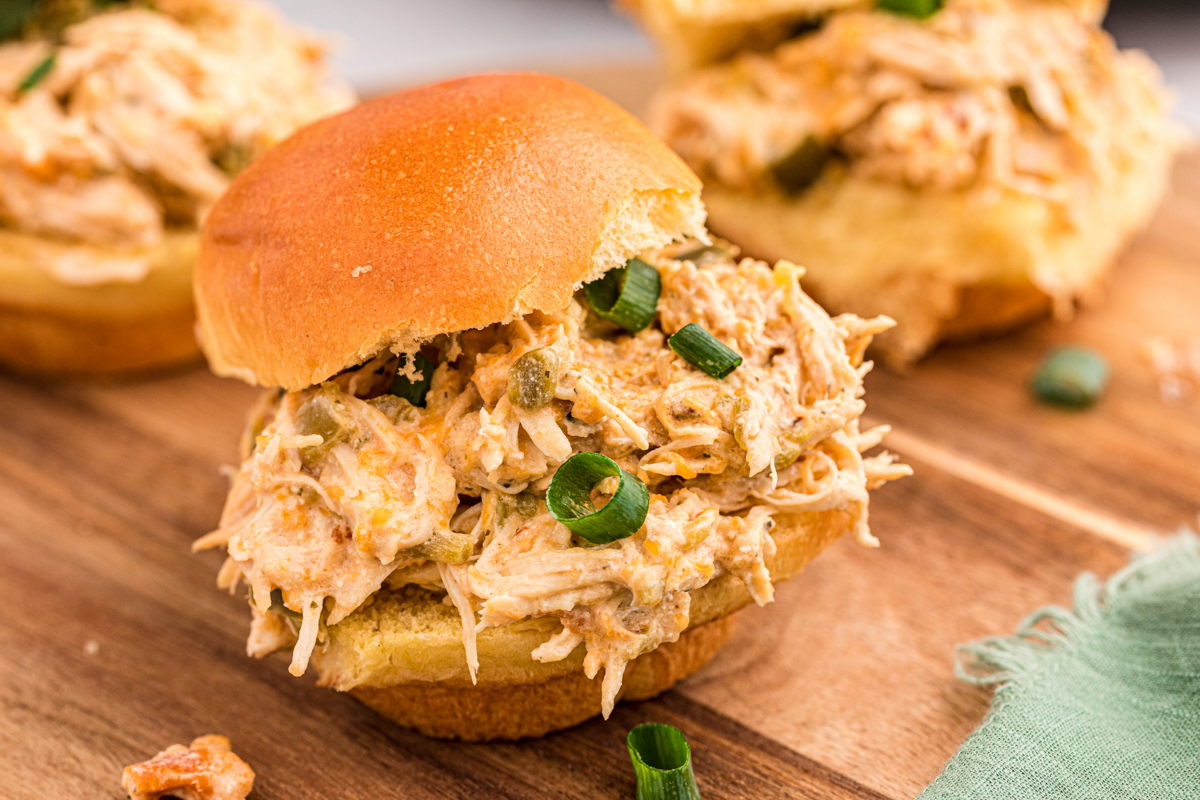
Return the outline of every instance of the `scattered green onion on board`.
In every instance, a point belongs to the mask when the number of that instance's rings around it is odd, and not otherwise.
[[[655,723],[644,723],[632,728],[627,737],[627,744],[637,781],[637,800],[700,800],[701,795],[695,780],[691,760],[690,746],[681,731],[670,725]]]
[[[649,493],[645,484],[635,476],[623,470],[611,459],[599,453],[584,452],[574,454],[558,468],[549,485],[546,498],[547,508],[555,519],[592,544],[605,544],[625,538],[633,534],[642,526],[648,511]],[[597,510],[591,499],[591,491],[601,480],[618,477],[618,487],[607,504]]]
[[[1085,408],[1095,403],[1102,394],[1108,380],[1108,367],[1104,358],[1098,353],[1089,349],[1077,347],[1064,347],[1052,351],[1043,361],[1030,381],[1030,389],[1038,399],[1051,404],[1075,408]]]
[[[632,333],[645,329],[654,319],[661,290],[661,280],[657,269],[639,258],[632,258],[622,268],[611,270],[599,279],[584,286],[587,299],[593,310],[600,317]]]
[[[399,368],[390,388],[389,394],[408,400],[413,406],[422,407],[426,406],[426,396],[430,388],[435,365],[419,351],[415,353],[414,362],[415,368],[420,374],[420,378],[414,381],[403,375],[408,356],[402,354]]]
[[[820,176],[830,159],[830,151],[813,136],[807,136],[804,141],[788,154],[769,166],[768,170],[775,183],[788,195],[798,195],[811,186]]]
[[[876,7],[882,10],[913,17],[920,19],[926,19],[941,9],[944,0],[876,0]]]
[[[22,95],[34,88],[52,71],[56,62],[56,53],[53,52],[48,55],[33,68],[20,83],[17,89],[17,94]]]
[[[742,362],[741,356],[728,347],[697,323],[690,323],[668,338],[668,345],[676,353],[711,377],[723,379],[733,372]]]

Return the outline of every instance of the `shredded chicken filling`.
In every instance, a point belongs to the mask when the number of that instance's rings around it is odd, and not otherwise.
[[[744,53],[731,62],[697,71],[661,96],[652,114],[654,128],[700,173],[731,187],[756,190],[775,188],[770,169],[807,141],[817,141],[853,174],[880,180],[947,190],[1003,186],[1068,206],[1082,194],[1078,184],[1109,183],[1147,138],[1161,138],[1167,100],[1158,86],[1156,67],[1140,52],[1117,50],[1110,36],[1063,5],[1037,1],[953,0],[926,21],[880,11],[853,11],[831,15],[818,30],[780,45],[771,53]]]
[[[443,590],[461,614],[468,665],[475,675],[477,632],[530,617],[557,617],[563,630],[531,654],[539,661],[559,661],[584,644],[589,678],[603,669],[604,714],[615,704],[626,662],[678,637],[689,623],[689,592],[725,574],[737,577],[759,604],[771,601],[772,514],[836,509],[849,513],[858,541],[875,545],[867,524],[868,489],[909,472],[886,454],[867,458],[860,454],[879,443],[886,429],[859,431],[864,351],[872,336],[892,325],[887,318],[830,317],[800,289],[798,267],[723,257],[700,266],[670,256],[685,246],[643,256],[658,268],[663,284],[656,324],[632,336],[600,321],[575,300],[559,314],[533,313],[506,324],[441,337],[425,346],[440,351],[425,408],[386,393],[403,358],[387,352],[319,387],[269,397],[259,409],[246,440],[251,449],[237,474],[218,530],[198,542],[197,547],[226,546],[229,556],[219,581],[231,589],[243,578],[250,588],[255,617],[248,650],[255,655],[291,645],[294,674],[303,671],[326,626],[335,625],[384,586],[406,581]],[[546,510],[545,491],[559,463],[581,451],[603,452],[649,485],[652,500],[644,524],[634,535],[605,546],[591,545],[554,520]],[[695,321],[743,355],[743,365],[722,381],[708,376],[666,347],[666,336]],[[533,410],[513,407],[508,395],[509,370],[522,355],[538,348],[552,348],[561,365],[552,402]]]
[[[15,230],[63,240],[129,248],[157,244],[168,226],[195,227],[228,185],[234,172],[301,125],[350,105],[354,98],[348,90],[326,85],[322,47],[317,41],[285,26],[268,8],[239,0],[159,0],[151,8],[118,3],[64,29],[58,40],[33,38],[0,44],[0,224]],[[139,279],[145,271],[130,276],[128,263],[98,257],[75,283]],[[51,68],[30,87],[29,77],[52,56]]]

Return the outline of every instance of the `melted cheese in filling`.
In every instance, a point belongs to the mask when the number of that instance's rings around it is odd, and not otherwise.
[[[540,661],[561,660],[583,643],[589,678],[604,667],[603,712],[612,711],[626,662],[678,637],[688,624],[689,592],[727,573],[743,581],[758,604],[770,602],[773,591],[765,560],[773,553],[772,513],[839,509],[850,514],[858,541],[875,545],[867,526],[868,489],[909,472],[886,454],[864,459],[860,453],[878,444],[886,430],[859,432],[864,350],[872,335],[891,326],[887,318],[830,317],[800,290],[798,267],[724,257],[703,266],[670,257],[670,251],[645,256],[660,272],[663,287],[655,325],[630,336],[589,315],[578,301],[556,314],[541,313],[435,341],[441,353],[424,409],[383,393],[398,368],[395,355],[384,355],[321,386],[269,398],[260,409],[248,440],[254,446],[238,472],[219,528],[197,546],[224,545],[230,554],[221,584],[249,583],[255,614],[249,649],[254,654],[293,645],[293,672],[301,673],[324,625],[335,625],[390,580],[439,587],[460,610],[469,666],[476,672],[475,634],[484,629],[531,617],[557,617],[563,630],[531,654]],[[632,536],[605,546],[591,545],[551,518],[543,496],[558,464],[582,450],[604,453],[649,484],[652,499],[644,525]],[[535,411],[514,407],[508,397],[509,370],[518,358],[536,348],[553,348],[561,364],[554,401]],[[709,377],[666,347],[666,336],[695,321],[743,355],[743,365],[722,381]],[[314,435],[305,420],[315,403],[337,424]],[[280,590],[285,609],[272,605],[273,590]],[[299,616],[299,623],[282,624],[283,611]]]

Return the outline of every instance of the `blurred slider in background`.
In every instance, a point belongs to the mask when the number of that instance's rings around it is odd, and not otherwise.
[[[1165,190],[1171,159],[1183,140],[1155,64],[1140,52],[1120,51],[1098,24],[1105,6],[1093,0],[882,0],[873,7],[841,0],[765,0],[706,4],[702,10],[676,0],[631,0],[631,5],[664,51],[671,78],[648,113],[651,124],[703,177],[712,230],[758,257],[804,264],[811,292],[833,312],[890,315],[900,324],[877,343],[884,358],[895,365],[913,361],[939,342],[1001,332],[1053,310],[1062,318],[1099,290],[1105,271],[1126,241],[1147,223]]]
[[[266,149],[309,121],[353,104],[353,93],[326,82],[323,46],[316,38],[289,26],[266,6],[233,0],[158,0],[153,4],[80,0],[7,0],[0,15],[0,366],[49,376],[138,372],[199,359],[192,306],[191,276],[200,222],[235,174]]]

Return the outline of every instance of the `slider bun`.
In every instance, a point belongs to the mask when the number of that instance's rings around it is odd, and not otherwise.
[[[314,652],[312,662],[323,684],[348,692],[393,721],[435,737],[474,741],[531,737],[572,726],[601,713],[601,675],[589,681],[581,671],[585,650],[582,644],[564,661],[543,664],[533,660],[529,653],[560,629],[557,620],[535,617],[478,634],[478,685],[470,683],[458,611],[432,594],[408,586],[404,590],[379,593],[370,604],[328,629],[329,641]],[[690,624],[677,642],[663,645],[631,662],[626,669],[620,699],[641,700],[661,693],[706,664],[732,632],[732,614],[752,600],[742,582],[731,575],[725,575],[691,592]],[[798,573],[830,543],[849,529],[850,517],[844,511],[828,511],[777,515],[772,535],[778,550],[766,563],[775,584]]]
[[[530,73],[470,77],[388,95],[302,129],[247,167],[213,209],[204,227],[194,282],[201,343],[215,373],[294,390],[314,385],[386,348],[407,349],[435,335],[499,323],[529,311],[563,309],[577,287],[643,251],[685,236],[705,237],[699,181],[686,165],[636,119],[602,96],[564,79]]]
[[[676,76],[694,68],[721,61],[743,50],[767,50],[792,37],[806,24],[834,12],[857,9],[868,10],[875,6],[875,0],[616,0],[637,18],[661,47],[669,72]],[[1108,0],[1041,0],[1048,5],[1060,5],[1072,8],[1083,18],[1098,23],[1104,16]],[[990,0],[996,4],[1010,3],[1014,0]]]
[[[999,187],[988,193],[920,190],[831,168],[799,197],[737,191],[713,182],[703,191],[713,233],[739,244],[747,255],[768,261],[789,260],[805,266],[804,289],[832,314],[849,311],[864,317],[883,313],[896,319],[897,327],[878,336],[871,347],[890,364],[900,366],[919,358],[939,341],[962,341],[1002,332],[1049,312],[1052,304],[1069,311],[1075,299],[1094,296],[1122,246],[1147,224],[1166,189],[1175,142],[1166,136],[1144,139],[1113,172],[1111,182],[1073,204],[1074,219],[1065,222],[1060,209],[1044,198]]]
[[[49,376],[108,376],[154,370],[198,359],[191,293],[191,271],[198,244],[197,231],[168,232],[156,246],[117,250],[86,244],[74,244],[0,228],[0,366],[22,373]],[[79,286],[61,282],[50,274],[45,265],[61,257],[78,255],[103,257],[126,256],[147,260],[150,272],[138,282]]]

